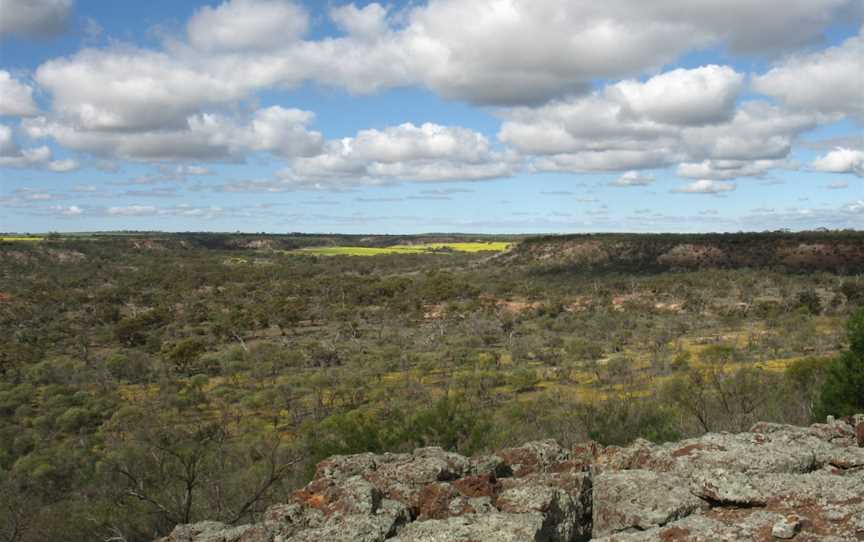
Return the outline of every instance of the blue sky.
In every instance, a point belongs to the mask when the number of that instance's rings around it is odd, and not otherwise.
[[[864,221],[864,45],[861,0],[754,1],[612,0],[437,0],[397,3],[302,2],[278,0],[107,2],[95,0],[0,0],[0,232],[122,230],[408,233],[443,231],[502,233],[609,231],[720,231],[862,227]]]

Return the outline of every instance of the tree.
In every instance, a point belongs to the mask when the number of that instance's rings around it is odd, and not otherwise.
[[[824,419],[826,415],[844,416],[864,412],[864,308],[856,311],[849,319],[847,325],[847,334],[850,345],[848,350],[828,365],[817,408],[815,409],[816,419]]]
[[[295,466],[299,461],[285,445],[278,434],[256,428],[252,423],[241,420],[190,420],[188,415],[173,415],[156,403],[150,408],[126,407],[117,412],[105,428],[105,444],[101,452],[101,464],[106,470],[119,502],[137,509],[152,518],[153,526],[157,531],[166,532],[178,524],[210,519],[231,523],[252,519],[280,482],[295,473]]]

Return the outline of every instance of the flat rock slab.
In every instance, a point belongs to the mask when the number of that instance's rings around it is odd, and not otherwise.
[[[643,530],[663,525],[709,507],[708,503],[691,493],[686,480],[673,474],[655,472],[644,470],[627,470],[616,472],[604,472],[594,478],[593,493],[593,536],[598,537],[617,532],[636,529]]]
[[[432,520],[411,523],[402,530],[399,535],[391,540],[396,542],[546,542],[550,540],[544,529],[544,516],[539,513],[511,514],[503,513],[494,513],[452,517],[445,520]]]

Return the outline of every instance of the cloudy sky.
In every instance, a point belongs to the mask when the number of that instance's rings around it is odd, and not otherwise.
[[[130,229],[370,233],[431,232],[719,231],[864,227],[864,0],[443,0],[375,2],[264,0],[108,2],[103,0],[0,0],[0,231],[82,231]]]

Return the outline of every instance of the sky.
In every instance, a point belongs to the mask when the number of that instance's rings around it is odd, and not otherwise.
[[[264,0],[110,2],[103,0],[0,0],[0,232],[26,232],[123,230],[384,233],[696,232],[864,228],[864,0],[443,0],[376,2]]]

